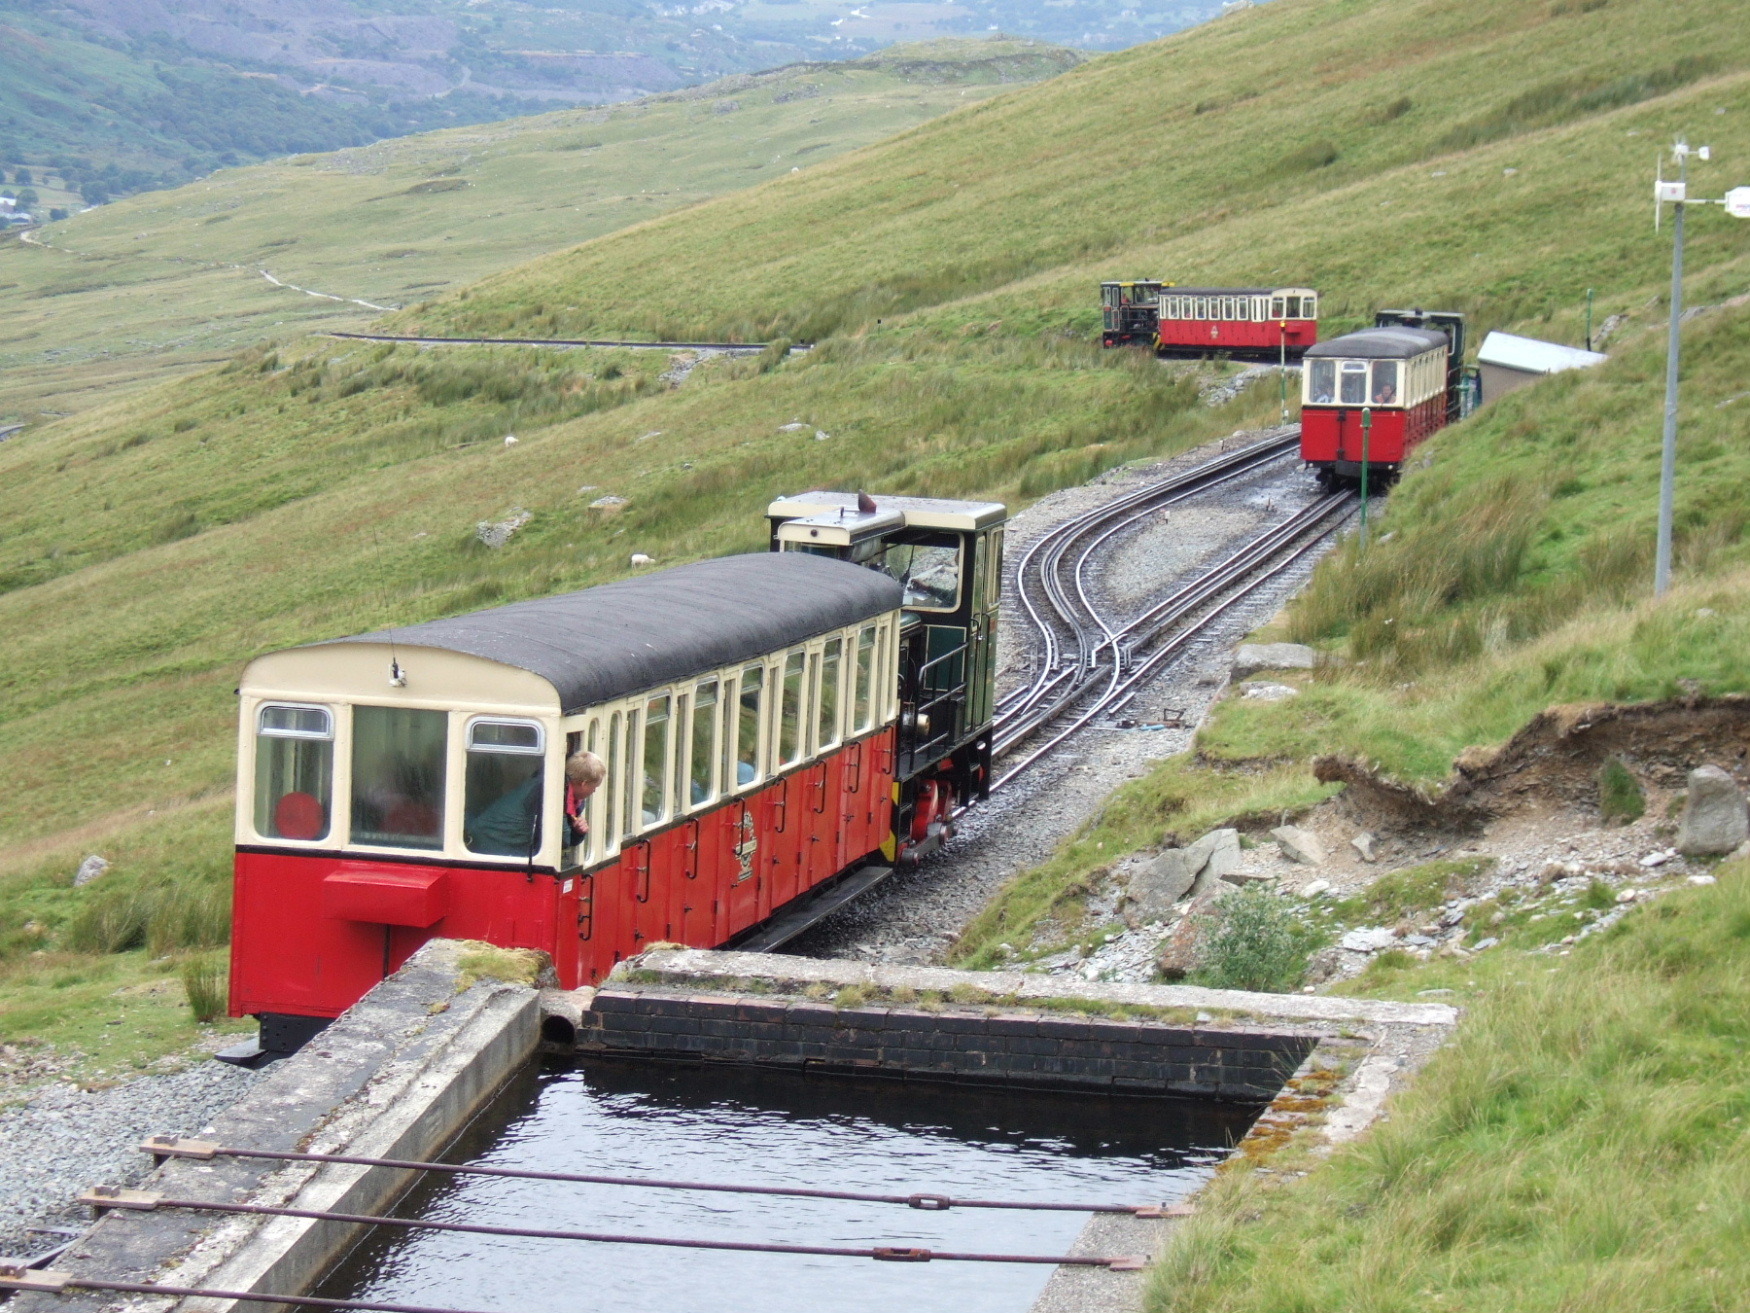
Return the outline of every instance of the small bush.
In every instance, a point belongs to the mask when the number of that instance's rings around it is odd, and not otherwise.
[[[220,951],[190,955],[179,965],[179,974],[190,1010],[197,1022],[206,1024],[225,1014],[228,1004],[228,972],[226,955]]]
[[[1619,759],[1611,758],[1602,767],[1598,775],[1599,807],[1601,817],[1606,823],[1615,822],[1629,824],[1639,819],[1645,812],[1645,795],[1638,781]]]
[[[1287,155],[1279,162],[1278,171],[1285,174],[1308,173],[1330,166],[1339,158],[1339,150],[1335,144],[1327,140],[1321,140],[1309,144]]]
[[[1310,956],[1319,943],[1316,933],[1298,921],[1276,894],[1260,888],[1242,888],[1222,895],[1217,904],[1218,915],[1206,922],[1197,945],[1198,968],[1191,977],[1195,983],[1211,987],[1283,993],[1298,986],[1305,975]]]

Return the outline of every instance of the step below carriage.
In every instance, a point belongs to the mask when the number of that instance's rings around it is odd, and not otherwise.
[[[939,847],[958,807],[987,795],[1004,509],[998,504],[808,492],[769,507],[772,552],[715,559],[555,597],[267,654],[250,663],[242,678],[230,1013],[259,1017],[263,1050],[293,1051],[436,936],[547,952],[563,988],[598,982],[618,962],[657,942],[730,947],[800,904]],[[577,836],[564,821],[566,757],[586,749],[606,763],[608,777],[587,803],[587,833]]]

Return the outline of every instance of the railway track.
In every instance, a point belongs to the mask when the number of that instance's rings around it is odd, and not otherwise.
[[[1299,428],[1290,425],[1249,446],[1062,522],[1033,543],[1018,562],[1016,591],[1024,614],[1040,636],[1040,657],[1030,681],[998,704],[993,754],[1006,764],[992,788],[1002,788],[1095,718],[1121,710],[1162,667],[1192,642],[1210,621],[1306,557],[1347,519],[1356,499],[1348,493],[1326,495],[1257,536],[1201,574],[1132,617],[1121,620],[1103,610],[1093,594],[1090,569],[1107,543],[1150,515],[1277,464],[1297,449]]]

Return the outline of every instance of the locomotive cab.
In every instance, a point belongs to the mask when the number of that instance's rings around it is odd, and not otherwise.
[[[1107,348],[1134,343],[1153,343],[1157,329],[1159,304],[1163,287],[1172,285],[1150,280],[1110,281],[1101,284],[1102,319],[1102,345]]]
[[[988,794],[1003,530],[1007,509],[1000,504],[903,497],[879,497],[815,491],[776,501],[768,508],[772,550],[830,555],[888,574],[903,588],[901,631],[896,833],[899,857],[917,859],[950,836],[953,811]]]

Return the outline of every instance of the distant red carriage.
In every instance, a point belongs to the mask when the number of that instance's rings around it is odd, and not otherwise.
[[[1305,288],[1168,287],[1159,295],[1156,351],[1163,356],[1188,357],[1216,356],[1252,360],[1298,359],[1317,341],[1318,293]]]

